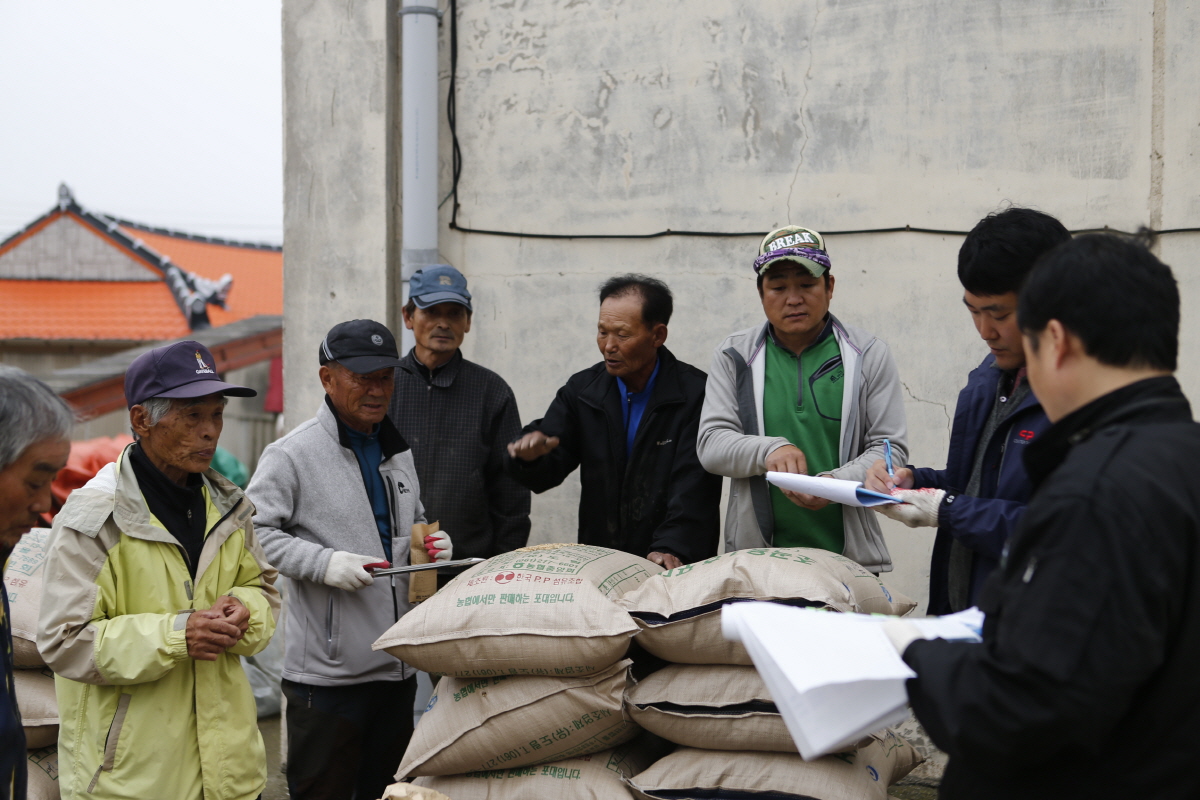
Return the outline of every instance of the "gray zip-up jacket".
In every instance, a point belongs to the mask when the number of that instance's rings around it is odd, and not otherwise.
[[[765,460],[771,452],[789,443],[785,438],[763,435],[764,350],[769,323],[732,334],[716,348],[709,373],[697,444],[699,458],[706,470],[732,478],[725,530],[726,551],[772,545],[774,521],[765,473]],[[891,439],[894,464],[903,465],[907,461],[906,419],[898,371],[886,344],[863,330],[843,324],[830,313],[845,372],[840,449],[841,466],[829,473],[834,478],[863,481],[871,463],[884,457],[884,438]],[[845,555],[876,573],[892,571],[892,562],[873,510],[846,506],[844,510]]]
[[[246,493],[255,505],[254,526],[270,563],[289,579],[285,620],[286,650],[283,678],[299,683],[320,686],[348,685],[373,681],[399,681],[414,674],[414,669],[385,652],[371,650],[372,643],[408,611],[408,575],[378,577],[372,585],[351,593],[325,585],[322,580],[335,550],[386,558],[359,465],[327,401],[315,416],[265,449]],[[379,468],[389,495],[393,535],[392,551],[395,566],[408,564],[411,525],[425,522],[412,453],[388,419],[383,420],[380,436],[385,458]]]

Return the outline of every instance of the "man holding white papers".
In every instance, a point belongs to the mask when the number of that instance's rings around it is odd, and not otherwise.
[[[942,798],[1188,798],[1200,797],[1200,774],[1189,742],[1200,727],[1200,580],[1200,475],[1195,468],[1200,434],[1189,403],[1172,374],[1177,363],[1180,296],[1171,271],[1139,244],[1111,236],[1086,235],[1059,246],[1040,261],[1023,286],[1018,307],[1030,382],[1053,425],[1022,452],[1034,488],[1032,498],[981,598],[985,619],[982,644],[892,639],[917,676],[907,686],[916,717],[950,758],[940,794]],[[898,635],[907,624],[899,619],[885,624]]]
[[[828,476],[863,482],[870,464],[883,457],[885,439],[890,439],[895,458],[902,464],[907,455],[905,414],[897,369],[886,344],[865,331],[843,324],[829,312],[835,282],[822,236],[814,230],[789,225],[765,236],[753,265],[766,323],[728,336],[714,352],[700,424],[697,453],[706,470],[733,478],[725,532],[727,550],[777,545],[815,547],[841,553],[877,573],[892,570],[891,559],[874,515],[867,509],[833,504],[811,495],[784,491],[764,480],[766,471]]]
[[[965,239],[958,256],[958,277],[964,288],[963,302],[990,353],[969,376],[956,407],[945,470],[896,466],[894,479],[881,459],[872,465],[864,487],[883,493],[901,487],[900,495],[907,503],[878,510],[912,527],[938,527],[930,571],[929,614],[942,615],[974,606],[987,576],[996,568],[1004,546],[1025,508],[1032,489],[1020,454],[1050,426],[1025,377],[1025,359],[1016,314],[1018,291],[1038,258],[1071,237],[1059,220],[1033,209],[1013,208],[981,219]]]

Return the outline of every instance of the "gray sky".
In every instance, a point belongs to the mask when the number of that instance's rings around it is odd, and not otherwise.
[[[0,0],[0,241],[54,206],[59,183],[66,181],[83,207],[157,226],[251,241],[282,241],[282,120],[280,0],[90,0]]]

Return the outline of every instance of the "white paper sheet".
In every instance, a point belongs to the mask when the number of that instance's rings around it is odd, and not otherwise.
[[[871,507],[884,504],[895,504],[902,503],[899,499],[863,488],[862,482],[770,471],[766,473],[767,481],[783,489],[812,495],[845,505],[859,507]]]
[[[912,624],[924,637],[978,642],[984,614],[975,608],[945,617],[905,619],[880,615],[847,614],[761,602],[729,604],[722,609],[722,627],[725,637],[744,644],[805,760],[848,749],[868,734],[901,722],[908,715],[905,682],[916,674],[903,662],[882,627],[888,620]]]
[[[901,659],[879,625],[868,616],[802,609],[769,603],[737,603],[722,609],[722,625],[725,636],[743,643],[763,679],[804,759],[809,760],[848,748],[870,733],[900,722],[907,716],[905,681],[916,675]]]

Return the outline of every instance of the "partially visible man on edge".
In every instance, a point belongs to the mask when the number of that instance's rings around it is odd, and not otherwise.
[[[829,311],[835,283],[822,235],[805,227],[789,226],[768,233],[753,264],[766,323],[730,335],[715,349],[697,444],[701,461],[709,471],[733,478],[724,534],[726,550],[760,547],[815,547],[843,554],[877,574],[893,568],[877,519],[868,509],[843,506],[813,496],[782,490],[764,480],[766,471],[828,476],[863,482],[870,464],[884,455],[884,439],[890,440],[895,460],[903,464],[906,457],[906,420],[897,368],[886,344],[868,332],[842,323]]]
[[[59,470],[65,466],[70,450],[69,434],[74,420],[73,412],[51,389],[24,371],[13,367],[0,365],[0,576],[10,555],[22,536],[39,523],[39,515],[51,510],[51,485]],[[26,795],[26,742],[14,693],[12,640],[7,592],[0,585],[0,800],[23,800]]]
[[[411,448],[427,516],[453,532],[457,558],[489,557],[525,546],[529,535],[530,492],[505,472],[503,458],[507,444],[519,435],[521,426],[515,396],[506,382],[497,374],[464,358],[460,350],[465,334],[470,331],[473,308],[465,277],[450,265],[437,265],[419,270],[410,278],[410,298],[403,310],[404,325],[414,333],[415,345],[397,366],[389,416]],[[438,583],[443,586],[455,573],[443,570]]]
[[[192,800],[253,800],[266,786],[266,762],[253,694],[238,656],[260,653],[272,637],[279,608],[274,569],[267,562],[251,524],[252,508],[242,491],[209,467],[222,430],[225,395],[254,396],[255,391],[219,380],[209,350],[195,341],[185,341],[144,352],[126,370],[125,390],[135,442],[85,486],[72,492],[55,518],[48,548],[37,647],[55,674],[59,714],[59,784],[63,800],[90,798],[178,798]]]
[[[371,650],[371,644],[409,610],[407,575],[375,579],[367,565],[391,562],[397,566],[408,564],[413,524],[426,522],[411,450],[386,415],[399,359],[394,338],[385,326],[371,320],[353,320],[333,326],[319,346],[319,377],[327,395],[316,415],[265,449],[247,492],[257,506],[254,519],[270,561],[289,579],[283,693],[287,700],[287,776],[291,800],[345,800],[381,797],[404,753],[412,733],[416,670],[385,652]],[[452,550],[445,530],[424,540],[433,560],[449,560]]]
[[[886,494],[898,487],[906,504],[879,506],[876,510],[911,527],[938,527],[931,563],[928,614],[941,615],[973,606],[988,575],[995,569],[1004,546],[1026,506],[1031,488],[1020,453],[1050,425],[1025,376],[1025,358],[1016,310],[1019,289],[1039,257],[1071,236],[1059,220],[1033,209],[1013,208],[981,219],[965,239],[958,256],[958,277],[964,289],[963,301],[990,353],[969,376],[956,407],[945,470],[895,465],[892,479],[883,460],[877,460],[869,471],[865,487]]]
[[[578,541],[641,555],[669,569],[717,554],[721,479],[706,472],[697,459],[695,443],[705,384],[705,373],[678,360],[665,346],[674,299],[666,285],[657,279],[631,274],[612,278],[601,287],[597,342],[604,361],[573,375],[559,391],[544,417],[526,426],[524,436],[509,445],[506,465],[513,478],[539,493],[559,485],[578,465],[581,469]]]
[[[981,643],[915,640],[911,625],[899,620],[884,625],[916,677],[908,681],[908,694],[917,718],[950,758],[939,796],[946,799],[1200,798],[1200,776],[1189,740],[1200,727],[1200,580],[1200,476],[1195,467],[1200,437],[1189,403],[1172,374],[1177,363],[1180,298],[1172,272],[1140,244],[1106,235],[1086,235],[1057,247],[1038,263],[1022,289],[1018,306],[1029,380],[1053,425],[1022,453],[1034,488],[1031,501],[984,590],[980,605],[986,616]]]

